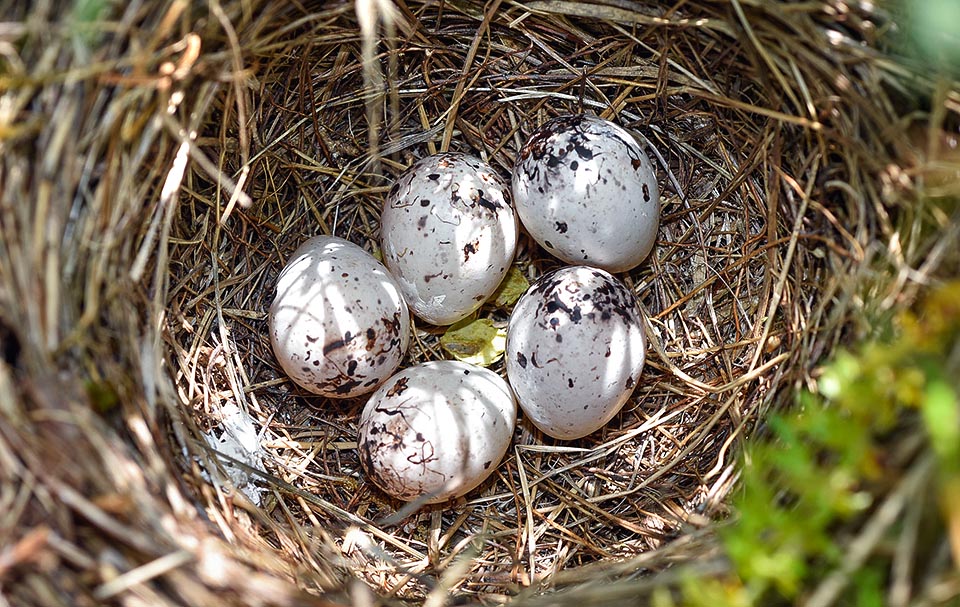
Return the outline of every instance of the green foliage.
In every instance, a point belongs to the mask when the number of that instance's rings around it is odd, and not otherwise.
[[[110,6],[109,0],[74,0],[72,13],[71,26],[76,40],[91,48],[97,44],[102,33],[98,24],[108,13]]]
[[[840,351],[821,373],[817,393],[802,393],[796,409],[769,419],[770,437],[753,443],[745,452],[741,493],[735,501],[737,519],[721,529],[721,538],[738,576],[704,583],[701,579],[684,587],[685,602],[696,605],[747,605],[791,602],[841,564],[846,552],[842,525],[863,519],[876,505],[885,491],[903,474],[890,459],[888,447],[900,432],[921,431],[926,438],[926,448],[937,456],[938,476],[931,490],[937,492],[945,529],[960,522],[960,402],[958,384],[960,360],[960,281],[933,290],[917,312],[902,312],[878,340],[866,343],[856,352]],[[890,564],[889,555],[876,557],[852,574],[844,604],[882,605]]]
[[[960,23],[960,3],[956,0],[905,0],[903,4],[906,14],[907,35],[919,57],[929,62],[948,73],[956,74],[960,73]]]
[[[109,413],[118,407],[120,403],[120,399],[113,385],[104,380],[102,381],[86,380],[85,387],[90,403],[97,412],[103,414]]]

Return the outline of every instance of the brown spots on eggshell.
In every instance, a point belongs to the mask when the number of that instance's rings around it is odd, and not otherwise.
[[[506,370],[520,405],[534,424],[548,435],[563,439],[577,438],[593,432],[610,420],[628,399],[644,365],[646,342],[642,314],[634,295],[624,284],[607,272],[584,266],[571,266],[549,273],[533,284],[517,303],[512,313],[507,333]]]
[[[363,249],[345,240],[330,236],[319,236],[308,240],[293,254],[278,278],[277,291],[269,316],[271,343],[277,358],[286,373],[299,385],[312,392],[330,397],[351,397],[368,392],[391,375],[403,357],[409,338],[409,317],[398,286],[383,266]],[[393,319],[388,327],[377,322],[385,315]]]
[[[624,271],[636,266],[648,255],[655,241],[658,227],[659,206],[656,176],[643,150],[631,134],[617,125],[593,116],[579,115],[558,117],[545,123],[533,132],[519,153],[512,177],[514,200],[520,220],[534,239],[560,259],[574,264],[589,259],[591,264],[613,271]],[[560,224],[567,225],[567,230],[560,230]],[[593,221],[598,217],[604,218],[604,222]]]
[[[452,324],[473,312],[494,292],[513,260],[517,238],[517,223],[512,206],[509,185],[487,165],[477,158],[466,154],[450,152],[422,158],[397,179],[398,187],[392,188],[383,207],[380,235],[385,264],[398,279],[404,297],[414,313],[430,323],[441,325]],[[498,273],[490,268],[503,268]],[[408,214],[399,209],[411,209]]]
[[[363,409],[358,426],[358,451],[365,476],[383,491],[401,500],[423,499],[428,503],[440,502],[467,493],[490,475],[506,452],[513,435],[517,406],[508,385],[492,371],[457,361],[435,361],[414,366],[400,372],[394,385],[384,385],[372,395]],[[402,380],[403,391],[394,390]]]
[[[406,389],[409,378],[405,377],[401,377],[395,381],[386,394],[389,397],[393,397],[401,395]]]

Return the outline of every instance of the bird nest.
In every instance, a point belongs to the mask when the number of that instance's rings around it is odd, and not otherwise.
[[[6,483],[0,536],[14,556],[0,556],[0,580],[16,571],[10,597],[16,604],[322,604],[410,599],[440,605],[456,596],[491,604],[605,576],[615,583],[711,552],[710,523],[727,515],[727,497],[738,479],[738,443],[762,430],[767,413],[790,404],[867,304],[856,298],[872,258],[898,241],[896,201],[911,197],[909,121],[898,108],[923,81],[909,77],[871,45],[886,19],[869,7],[831,1],[801,3],[694,0],[671,7],[659,2],[348,2],[304,4],[225,0],[204,5],[161,0],[120,7],[8,3],[0,29],[0,187],[0,311],[5,362],[0,365],[0,460]],[[554,115],[591,112],[627,127],[648,144],[661,192],[661,225],[654,251],[644,264],[622,276],[647,314],[648,356],[640,384],[623,410],[605,428],[577,441],[554,441],[521,419],[508,455],[486,483],[457,501],[417,508],[392,500],[363,477],[356,452],[357,420],[365,399],[331,400],[305,393],[285,377],[271,351],[266,318],[279,270],[296,247],[313,234],[337,234],[376,254],[380,208],[392,183],[415,159],[447,149],[477,154],[507,177],[528,134]],[[439,329],[417,321],[406,364],[444,358]],[[560,264],[530,239],[522,236],[516,265],[530,281]],[[871,276],[889,307],[908,284]],[[504,327],[507,311],[487,306],[479,314]]]

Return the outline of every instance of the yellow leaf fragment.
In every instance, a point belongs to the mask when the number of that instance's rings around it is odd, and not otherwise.
[[[456,359],[461,361],[486,367],[492,364],[501,358],[505,350],[506,340],[506,329],[495,327],[491,320],[483,318],[479,319],[469,318],[451,326],[440,339],[441,347]]]

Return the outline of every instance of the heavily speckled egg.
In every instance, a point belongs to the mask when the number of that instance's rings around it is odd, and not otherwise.
[[[424,503],[437,503],[466,493],[477,486],[493,472],[506,452],[514,431],[517,409],[514,397],[506,382],[490,370],[458,361],[432,361],[401,370],[371,396],[360,417],[358,445],[361,464],[367,477],[388,494],[405,501],[423,499]]]
[[[435,325],[447,325],[462,319],[477,309],[494,292],[512,263],[517,243],[517,221],[510,201],[509,186],[492,168],[478,158],[463,153],[442,153],[421,159],[401,175],[386,198],[381,217],[381,241],[385,263],[396,278],[411,309],[417,316]]]
[[[307,240],[293,254],[279,275],[276,296],[269,313],[270,336],[274,352],[283,369],[297,384],[314,393],[335,398],[353,397],[374,390],[397,369],[409,342],[410,323],[409,314],[397,284],[381,263],[357,245],[337,237],[322,235]]]
[[[604,270],[583,266],[564,267],[545,275],[532,285],[516,304],[509,322],[505,357],[507,375],[521,408],[532,423],[549,436],[561,439],[574,439],[588,435],[606,424],[626,403],[638,382],[645,362],[646,339],[642,314],[634,294],[619,280]]]
[[[640,264],[653,249],[659,224],[659,194],[654,169],[637,140],[627,131],[614,123],[589,115],[574,115],[555,118],[545,123],[533,133],[520,152],[512,176],[514,203],[521,222],[533,238],[551,254],[569,263],[596,266],[612,272],[626,271]]]

